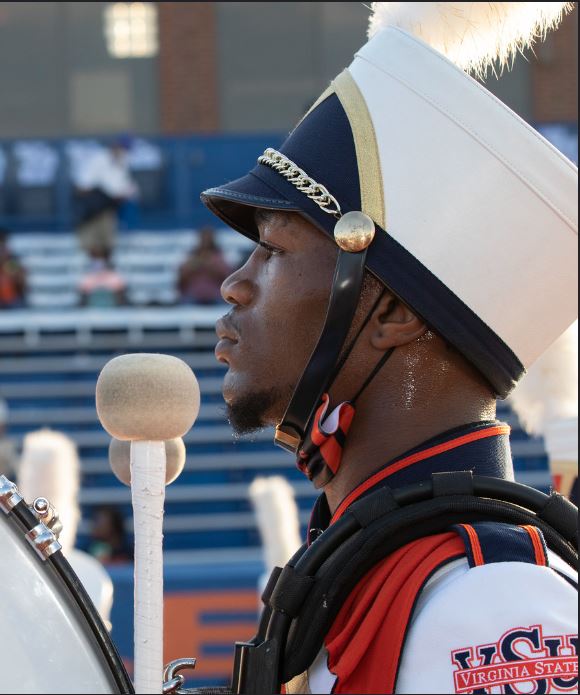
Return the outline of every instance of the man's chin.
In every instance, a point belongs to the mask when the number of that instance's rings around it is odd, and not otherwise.
[[[228,419],[236,435],[241,436],[260,430],[273,424],[274,420],[270,415],[279,399],[279,393],[274,388],[243,394],[236,394],[224,386],[224,399],[226,403]]]

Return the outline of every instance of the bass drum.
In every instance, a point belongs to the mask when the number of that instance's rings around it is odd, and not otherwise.
[[[133,686],[103,623],[82,585],[61,552],[51,541],[51,534],[21,498],[14,484],[0,475],[0,555],[1,559],[0,604],[0,693],[134,693]]]

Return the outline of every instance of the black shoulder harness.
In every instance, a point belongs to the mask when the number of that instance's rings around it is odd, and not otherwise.
[[[281,685],[309,668],[322,646],[324,638],[349,594],[366,573],[377,563],[401,547],[422,537],[447,531],[452,524],[486,521],[533,525],[540,529],[548,547],[572,567],[578,568],[578,509],[558,493],[547,495],[524,485],[491,477],[475,476],[470,472],[433,473],[431,480],[395,489],[384,486],[353,503],[342,516],[309,546],[303,545],[285,567],[274,569],[262,598],[264,607],[257,635],[249,642],[236,644],[231,692],[265,694],[280,692]]]

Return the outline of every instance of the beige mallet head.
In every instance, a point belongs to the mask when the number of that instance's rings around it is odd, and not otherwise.
[[[165,441],[182,437],[190,430],[198,414],[200,405],[200,393],[197,380],[190,367],[181,360],[173,356],[161,354],[136,353],[117,357],[108,362],[100,373],[96,387],[96,405],[98,416],[104,428],[112,437],[124,441]]]
[[[130,452],[131,444],[129,441],[123,441],[113,438],[109,446],[109,461],[113,472],[118,479],[123,483],[129,486],[131,485]],[[186,459],[186,450],[182,438],[176,438],[165,441],[166,469],[165,484],[169,485],[182,473]]]

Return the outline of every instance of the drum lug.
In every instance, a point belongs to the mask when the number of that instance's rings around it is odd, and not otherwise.
[[[22,501],[22,498],[19,493],[16,485],[3,475],[0,475],[0,508],[4,513],[9,514],[16,505]]]
[[[185,670],[191,670],[195,669],[196,663],[196,658],[183,658],[171,661],[164,669],[164,673],[163,694],[166,695],[173,693],[180,693],[185,680],[184,676],[179,674],[180,671]]]
[[[36,515],[38,519],[48,527],[48,529],[52,531],[57,539],[58,539],[63,528],[62,523],[57,512],[51,503],[45,497],[37,497],[34,501],[31,507],[32,512]]]
[[[41,522],[27,533],[25,534],[28,541],[42,560],[46,561],[49,557],[62,548],[55,535],[46,525]]]

